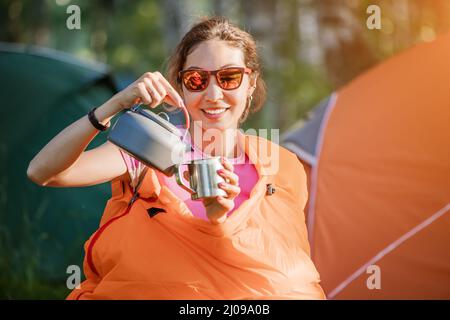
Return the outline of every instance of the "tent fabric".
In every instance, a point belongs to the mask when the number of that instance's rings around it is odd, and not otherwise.
[[[70,265],[81,265],[83,240],[95,229],[103,203],[108,198],[110,190],[108,183],[87,188],[45,188],[38,186],[29,180],[26,174],[28,165],[39,150],[63,129],[83,116],[94,106],[102,104],[117,91],[110,72],[105,65],[97,63],[87,63],[67,54],[53,50],[31,46],[5,43],[0,43],[0,99],[2,103],[0,122],[0,131],[2,138],[0,145],[0,162],[3,169],[0,184],[3,199],[0,203],[0,221],[2,241],[3,277],[11,279],[13,272],[19,273],[26,269],[29,275],[49,282],[64,283],[67,277],[66,269]],[[90,145],[95,147],[106,140],[106,133],[100,133]]]
[[[392,58],[368,71],[335,93],[335,103],[330,104],[321,129],[308,134],[317,134],[316,163],[309,166],[309,187],[308,228],[313,259],[321,275],[323,287],[329,299],[450,299],[450,293],[450,203],[450,58],[450,34],[445,34],[430,43],[421,44]],[[306,133],[290,132],[287,137],[297,137],[301,148]],[[379,286],[373,288],[374,275],[380,279]],[[301,153],[297,153],[304,163],[308,163]],[[297,141],[290,138],[289,143],[293,144]]]
[[[244,135],[238,131],[241,145],[258,172],[259,178],[248,199],[222,224],[214,224],[194,216],[185,203],[178,198],[165,186],[155,170],[149,168],[143,179],[137,200],[129,205],[132,194],[129,184],[119,177],[112,182],[113,195],[106,205],[100,227],[86,243],[85,272],[87,278],[78,289],[73,290],[67,299],[283,299],[324,299],[324,294],[319,284],[320,278],[309,256],[309,247],[303,213],[307,197],[305,173],[296,156],[287,150],[262,138]],[[276,192],[268,195],[267,190],[268,183],[275,187]],[[268,156],[267,152],[279,154],[278,158]]]
[[[325,122],[325,116],[331,105],[333,105],[335,101],[335,95],[330,95],[318,104],[318,106],[313,109],[312,113],[307,122],[302,125],[299,129],[289,131],[282,136],[283,145],[290,150],[296,153],[299,157],[310,165],[314,165],[317,160],[317,145],[320,131]]]

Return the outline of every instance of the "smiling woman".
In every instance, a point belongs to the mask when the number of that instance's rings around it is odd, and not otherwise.
[[[239,128],[249,114],[261,109],[266,93],[255,42],[251,36],[222,17],[205,18],[191,28],[183,38],[170,59],[168,81],[160,72],[147,72],[127,88],[61,132],[40,151],[30,164],[28,174],[32,180],[42,185],[61,186],[88,185],[111,180],[112,196],[107,203],[98,229],[87,242],[84,268],[86,279],[79,288],[72,291],[67,299],[324,299],[324,294],[319,284],[320,278],[311,260],[303,211],[307,200],[306,174],[296,156],[285,148],[263,138],[242,133]],[[130,108],[138,99],[151,108],[165,102],[188,110],[192,124],[185,136],[193,147],[192,154],[185,154],[190,159],[221,156],[223,168],[217,172],[225,182],[217,184],[227,195],[205,198],[200,201],[192,200],[189,193],[180,188],[174,179],[144,165],[110,143],[89,151],[83,151],[99,130],[107,130],[109,119],[123,109]]]
[[[246,120],[249,114],[256,112],[262,107],[266,96],[266,87],[261,75],[261,66],[256,44],[252,36],[224,19],[206,19],[195,26],[183,37],[169,63],[168,77],[169,81],[185,99],[186,104],[192,113],[192,120],[214,120],[212,125],[210,121],[204,121],[202,124],[205,129],[212,127],[221,129],[236,128]],[[196,75],[196,81],[199,81],[199,87],[193,88],[196,84],[188,81],[191,75]],[[219,113],[218,116],[207,117],[210,113]],[[228,113],[224,116],[220,113]]]
[[[245,65],[245,58],[243,52],[240,48],[231,45],[227,42],[219,39],[210,39],[193,46],[177,78],[178,83],[182,82],[183,86],[180,92],[192,117],[192,121],[201,124],[203,131],[212,128],[223,130],[231,128],[235,129],[244,121],[251,108],[250,101],[256,87],[259,71],[253,70]]]

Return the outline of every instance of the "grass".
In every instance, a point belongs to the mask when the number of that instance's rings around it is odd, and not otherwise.
[[[35,228],[42,216],[38,209],[32,220],[26,210],[22,210],[18,230],[14,230],[14,238],[11,230],[8,228],[4,218],[7,216],[0,217],[0,251],[2,256],[0,260],[0,299],[63,299],[68,295],[70,291],[66,286],[65,281],[45,279],[42,275],[42,256],[40,246],[41,242],[46,240],[45,237],[35,235],[46,235]],[[1,210],[1,215],[5,214],[5,210]]]

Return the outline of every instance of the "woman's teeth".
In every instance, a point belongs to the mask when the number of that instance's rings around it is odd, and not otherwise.
[[[210,110],[204,109],[203,111],[209,114],[219,114],[225,111],[226,109],[224,108],[220,108],[222,109],[208,109]]]

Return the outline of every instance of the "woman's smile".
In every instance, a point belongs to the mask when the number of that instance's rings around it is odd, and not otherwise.
[[[206,109],[201,109],[205,117],[212,120],[218,120],[225,116],[228,111],[229,108],[204,108]]]

